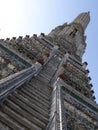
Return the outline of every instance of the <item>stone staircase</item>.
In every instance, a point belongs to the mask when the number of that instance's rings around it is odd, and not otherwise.
[[[51,100],[50,102],[51,91],[52,91],[50,87],[49,88],[49,83],[54,76],[57,69],[57,67],[60,61],[59,60],[57,57],[52,57],[52,59],[47,63],[36,77],[34,77],[28,82],[23,85],[11,94],[9,96],[3,103],[0,107],[0,130],[45,130],[47,125],[49,121],[50,108]]]

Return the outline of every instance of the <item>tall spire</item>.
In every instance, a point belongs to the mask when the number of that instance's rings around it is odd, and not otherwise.
[[[74,21],[72,22],[74,23],[78,23],[82,25],[84,32],[87,26],[90,21],[90,12],[85,12],[83,13],[82,13],[76,17]]]
[[[56,43],[60,44],[60,48],[63,48],[63,51],[65,48],[65,51],[69,49],[70,50],[71,50],[72,55],[79,60],[82,61],[82,57],[85,51],[86,46],[85,39],[86,41],[86,36],[84,34],[85,30],[88,25],[90,21],[90,13],[88,12],[84,12],[80,14],[79,14],[72,22],[68,24],[66,23],[62,25],[57,27],[50,32],[48,36],[49,37],[53,39],[51,40],[55,43]],[[62,49],[61,50],[62,52]]]

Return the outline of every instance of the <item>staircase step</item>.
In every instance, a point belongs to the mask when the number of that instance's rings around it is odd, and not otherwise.
[[[7,125],[0,121],[0,130],[13,130],[7,126]]]
[[[39,90],[34,88],[32,84],[32,87],[30,83],[29,82],[26,86],[28,87],[25,87],[25,89],[31,91],[36,93],[34,94],[36,94],[44,98],[44,99],[49,101],[49,95],[48,97],[44,91],[43,92],[43,94],[41,90],[40,92]],[[43,88],[41,89],[43,90]],[[46,85],[46,87],[47,87],[47,86]]]
[[[0,122],[2,122],[7,126],[11,128],[13,130],[26,130],[20,126],[20,125],[16,123],[10,118],[8,117],[10,116],[8,116],[4,113],[0,111]]]
[[[13,102],[20,107],[25,111],[26,111],[33,116],[38,119],[41,120],[46,123],[47,122],[47,118],[42,115],[41,111],[39,112],[35,110],[34,111],[31,107],[27,106],[27,104],[21,101],[17,98],[14,96],[10,96],[9,99]]]
[[[40,107],[44,110],[47,111],[48,114],[49,108],[49,104],[48,106],[43,103],[44,102],[39,101],[39,98],[37,101],[36,99],[31,97],[24,93],[20,91],[20,92],[17,93],[21,95],[28,100],[33,104],[34,104],[39,107]]]
[[[32,85],[33,85],[34,88],[42,92],[44,94],[45,92],[47,96],[49,96],[51,92],[49,86],[48,88],[48,84],[43,81],[38,80],[40,79],[34,78],[30,81],[28,82]],[[43,89],[42,90],[42,88],[43,88]],[[44,91],[43,92],[43,90],[44,90]]]
[[[44,122],[43,123],[43,118],[40,118],[39,120],[39,113],[38,116],[37,114],[35,118],[34,114],[35,116],[35,113],[32,114],[31,110],[30,112],[27,106],[26,105],[24,109],[24,106],[22,106],[15,102],[9,99],[7,99],[7,101],[5,103],[7,107],[8,107],[21,116],[23,117],[21,118],[25,118],[33,124],[38,126],[39,127],[43,129],[43,127],[44,129],[46,125],[46,121]]]
[[[18,114],[14,111],[8,107],[6,106],[5,105],[2,109],[2,111],[12,119],[13,119],[14,122],[16,122],[21,125],[21,127],[25,128],[27,130],[33,130],[31,129],[36,130],[41,130],[40,127],[37,126],[33,124],[25,118],[24,118],[20,115]]]
[[[19,99],[21,101],[31,108],[33,108],[31,109],[39,113],[40,113],[46,117],[48,118],[49,116],[49,112],[48,114],[45,110],[44,112],[43,109],[39,107],[38,107],[34,104],[33,104],[28,100],[21,95],[20,95],[16,93],[12,94],[16,97],[15,98]]]
[[[32,78],[31,80],[24,84],[9,96],[4,103],[1,108],[0,113],[0,120],[2,124],[6,125],[8,129],[4,129],[7,130],[45,130],[49,120],[50,108],[50,102],[51,102],[50,98],[52,90],[50,88],[49,83],[51,79],[54,75],[57,69],[57,67],[60,61],[55,57],[53,57],[47,65],[43,67],[43,68],[38,75]]]
[[[49,101],[45,100],[44,98],[39,96],[40,95],[36,95],[36,93],[29,90],[27,91],[26,89],[20,88],[22,89],[18,91],[19,93],[19,91],[23,92],[31,97],[35,99],[40,100],[40,102],[42,102],[47,105],[49,106],[50,102],[49,104]]]
[[[22,90],[24,91],[16,91],[20,94],[27,95],[33,102],[34,100],[40,104],[41,104],[47,108],[49,108],[50,104],[49,106],[50,103],[48,103],[48,104],[44,102],[35,96],[31,94],[26,91]]]

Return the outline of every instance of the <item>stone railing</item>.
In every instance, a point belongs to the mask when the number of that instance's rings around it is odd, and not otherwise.
[[[34,76],[38,74],[41,68],[41,64],[37,63],[35,63],[35,65],[30,67],[27,69],[21,71],[12,75],[8,76],[8,77],[1,80],[0,81],[0,103],[2,103],[8,95],[12,93],[13,92],[22,85],[29,80]]]
[[[53,84],[53,89],[51,97],[51,102],[52,100],[50,114],[50,119],[48,124],[46,130],[67,130],[66,120],[65,117],[64,102],[62,91],[61,87],[56,84],[56,81],[54,85]]]

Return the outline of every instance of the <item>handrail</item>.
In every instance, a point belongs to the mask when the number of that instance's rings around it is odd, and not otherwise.
[[[31,66],[33,67],[30,67],[27,69],[21,71],[12,75],[8,76],[8,77],[1,80],[0,81],[0,102],[1,102],[10,94],[19,87],[35,75],[37,71],[35,67],[36,66]]]
[[[57,64],[57,68],[54,74],[51,78],[49,84],[52,85],[53,83],[57,78],[57,77],[59,74],[60,69],[63,63],[66,63],[67,59],[68,59],[66,55],[66,53],[62,58],[58,65]],[[59,58],[60,58],[60,57],[59,56]]]
[[[56,113],[56,111],[53,116],[50,120],[46,128],[46,130],[50,130],[52,126],[53,120],[55,119]]]
[[[55,85],[53,90],[52,93],[52,101],[51,108],[50,119],[48,125],[47,124],[46,130],[59,130],[60,127],[60,130],[67,130],[67,128],[65,116],[64,101],[62,95],[62,90],[61,86]]]
[[[51,82],[54,84],[52,84],[53,86],[53,90],[51,96],[52,100],[51,107],[50,119],[48,124],[46,128],[46,130],[58,130],[58,126],[60,129],[61,130],[67,130],[65,115],[64,112],[65,114],[64,110],[65,112],[64,107],[64,101],[62,96],[62,92],[61,88],[62,89],[60,85],[57,84],[57,82],[53,82],[56,80],[52,79],[51,78]],[[55,76],[54,77],[58,75],[60,67],[62,66],[62,64],[66,62],[67,58],[67,57],[65,54],[64,56],[59,64],[58,63],[57,69],[55,73]]]
[[[49,62],[52,58],[57,52],[58,48],[57,46],[54,46],[51,51],[49,56],[46,60],[46,63],[45,61],[44,66],[49,63]]]
[[[51,110],[50,115],[50,119],[46,128],[46,130],[58,130],[56,129],[57,117],[57,87],[55,87],[55,89],[54,87],[51,95],[52,97]]]

